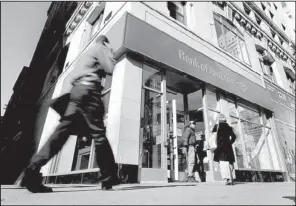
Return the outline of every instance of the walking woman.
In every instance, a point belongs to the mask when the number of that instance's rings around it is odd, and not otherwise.
[[[219,119],[219,123],[215,125],[212,131],[213,132],[217,132],[217,148],[214,152],[214,161],[219,162],[222,178],[227,180],[226,185],[233,185],[234,179],[233,175],[234,171],[234,167],[233,165],[235,161],[234,153],[232,148],[232,144],[236,141],[236,136],[231,126],[230,127],[226,121],[226,118],[224,114],[220,114]]]

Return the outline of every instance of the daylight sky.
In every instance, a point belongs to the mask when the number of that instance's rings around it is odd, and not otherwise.
[[[4,115],[4,105],[7,104],[12,94],[12,89],[24,65],[25,66],[29,66],[31,60],[39,39],[47,17],[47,11],[51,2],[1,2],[1,115]]]

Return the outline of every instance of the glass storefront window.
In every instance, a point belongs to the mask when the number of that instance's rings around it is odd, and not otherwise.
[[[142,168],[161,168],[161,110],[161,94],[147,90],[148,89],[142,89],[142,104],[141,127],[143,136],[142,141],[143,141],[142,162]]]
[[[255,124],[245,121],[242,120],[241,122],[242,130],[244,137],[246,150],[248,158],[248,167],[254,169],[261,169],[259,160],[258,156],[259,157],[260,150],[262,145],[257,143],[261,140],[260,143],[264,140],[263,131],[263,129],[261,125]],[[268,162],[268,159],[264,160],[266,161],[267,160]]]
[[[89,162],[90,156],[91,147],[92,141],[89,139],[83,138],[80,136],[78,136],[77,139],[76,146],[74,154],[73,162],[72,167],[72,171],[88,169]]]
[[[236,110],[236,107],[234,102],[230,100],[229,99],[227,103],[230,116],[234,117],[238,117]]]
[[[233,129],[233,130],[236,135],[236,140],[234,144],[234,148],[236,157],[236,160],[238,168],[245,168],[245,156],[244,152],[243,141],[240,134],[239,129],[239,120],[240,119],[231,117],[231,125],[230,125]]]
[[[257,124],[260,124],[260,116],[259,111],[255,111],[255,108],[254,110],[243,106],[242,105],[238,105],[238,110],[240,118]]]
[[[161,91],[161,88],[162,76],[160,71],[147,65],[144,65],[143,68],[143,86],[148,87],[155,90],[160,91]]]
[[[212,130],[215,124],[219,123],[218,122],[219,115],[220,113],[214,111],[208,110],[208,117],[210,132],[212,132]]]
[[[217,98],[216,93],[209,90],[206,91],[207,104],[210,109],[212,109],[216,111],[220,111],[220,106],[218,100],[217,102]]]
[[[273,136],[272,132],[270,128],[266,128],[266,127],[264,128],[265,132],[266,139],[270,152],[271,160],[273,168],[273,169],[280,170],[281,167],[280,164],[277,150],[276,149],[276,143]]]

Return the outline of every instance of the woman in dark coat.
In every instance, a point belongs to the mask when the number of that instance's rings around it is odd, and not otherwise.
[[[224,176],[222,172],[221,171],[222,177],[222,178],[227,180],[226,184],[229,185],[233,185],[233,179],[232,175],[233,169],[234,169],[233,164],[235,161],[234,150],[233,152],[232,145],[236,140],[236,136],[233,131],[232,127],[227,124],[225,115],[221,114],[220,113],[219,120],[219,126],[216,124],[213,129],[212,132],[216,132],[218,127],[217,140],[217,148],[214,152],[214,161],[218,162],[223,161],[229,162],[229,164],[230,176]],[[220,163],[220,167],[221,169],[221,165]]]

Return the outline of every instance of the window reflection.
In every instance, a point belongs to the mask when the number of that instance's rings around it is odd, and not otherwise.
[[[240,118],[241,118],[248,121],[258,124],[260,124],[260,116],[259,111],[252,110],[243,106],[239,105],[238,106],[238,110]]]
[[[218,122],[219,115],[220,113],[209,110],[208,111],[208,117],[210,132],[211,132],[215,124],[219,123]]]
[[[233,130],[236,135],[236,140],[234,144],[234,146],[236,157],[237,164],[238,168],[245,168],[244,161],[245,163],[245,159],[242,138],[241,138],[238,126],[239,123],[237,118],[231,118],[231,125],[230,125],[233,129]]]
[[[264,139],[262,127],[263,126],[259,125],[244,121],[241,121],[242,129],[242,131],[244,135],[245,145],[248,158],[248,166],[253,169],[261,169],[261,168],[258,156],[262,145],[261,144],[262,139],[259,138],[263,138]],[[258,144],[259,140],[261,140],[260,143],[260,144]]]
[[[161,154],[160,156],[161,148],[160,146],[161,142],[161,94],[156,93],[145,89],[143,89],[142,104],[142,110],[141,127],[143,131],[143,135],[142,168],[161,168]]]
[[[90,139],[84,138],[80,136],[78,136],[77,139],[73,162],[72,167],[72,171],[79,170],[88,169],[88,167],[90,156],[91,146],[92,140]]]
[[[161,83],[162,79],[161,72],[158,70],[151,67],[147,65],[144,65],[143,72],[143,85],[150,88],[160,91],[161,91]]]
[[[233,103],[230,99],[227,103],[230,116],[237,117],[238,117],[236,110],[236,105],[235,107],[234,101]]]
[[[217,100],[217,98],[216,93],[213,92],[209,90],[207,90],[206,93],[206,95],[208,107],[217,111],[220,111],[220,106]]]

